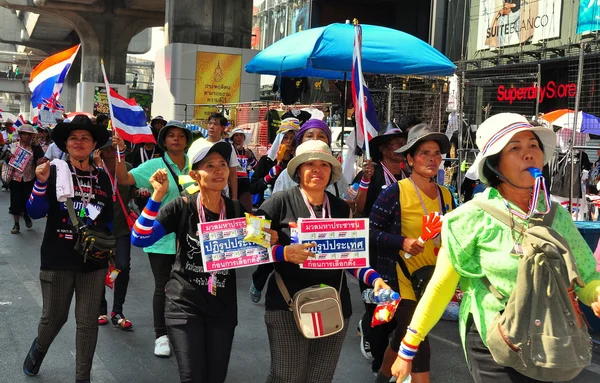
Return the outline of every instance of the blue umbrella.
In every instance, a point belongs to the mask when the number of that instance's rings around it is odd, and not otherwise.
[[[293,34],[278,41],[257,54],[245,67],[247,72],[289,77],[314,77],[332,79],[344,79],[344,73],[349,79],[351,74],[354,39],[354,25],[336,23],[323,27],[315,28]],[[362,73],[408,75],[436,75],[445,76],[454,74],[456,66],[447,58],[434,48],[418,38],[404,32],[384,27],[371,25],[362,25],[363,34],[362,57]]]

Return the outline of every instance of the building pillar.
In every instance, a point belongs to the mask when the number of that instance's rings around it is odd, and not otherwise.
[[[252,29],[252,14],[253,4],[252,0],[208,0],[204,1],[192,0],[166,0],[165,25],[168,43],[184,43],[249,49],[251,45]]]

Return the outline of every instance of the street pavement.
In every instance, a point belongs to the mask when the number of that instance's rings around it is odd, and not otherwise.
[[[39,281],[39,250],[45,223],[44,219],[35,221],[32,230],[25,229],[24,223],[20,234],[11,236],[12,216],[8,215],[9,193],[0,192],[0,209],[5,215],[0,221],[0,383],[49,383],[74,381],[75,359],[75,337],[74,302],[69,319],[51,346],[37,378],[26,377],[22,371],[23,360],[37,332],[37,325],[41,314],[42,300]],[[91,380],[96,383],[177,382],[179,377],[174,355],[164,360],[153,355],[154,335],[151,310],[153,286],[153,279],[147,257],[140,249],[132,248],[132,267],[130,284],[123,312],[134,324],[134,332],[124,332],[110,325],[100,327]],[[264,298],[259,305],[253,304],[247,294],[252,269],[238,269],[239,325],[236,330],[227,383],[244,383],[265,382],[270,362],[267,334],[264,322]],[[471,381],[464,358],[456,323],[441,321],[431,334],[432,354],[432,382],[447,383],[467,383]],[[349,277],[354,310],[334,380],[337,383],[368,383],[374,381],[369,362],[362,355],[359,348],[360,338],[355,330],[363,310],[358,285],[355,280]],[[600,348],[596,346],[593,364],[573,382],[579,383],[600,382]],[[112,296],[107,288],[107,299],[111,308]]]

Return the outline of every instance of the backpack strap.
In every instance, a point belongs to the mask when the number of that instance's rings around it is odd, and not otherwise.
[[[189,197],[187,196],[183,196],[182,199],[184,204],[184,208],[181,215],[178,227],[176,239],[176,253],[179,253],[180,245],[179,239],[180,239],[183,233],[186,217],[187,219],[189,207],[189,201],[188,203]]]

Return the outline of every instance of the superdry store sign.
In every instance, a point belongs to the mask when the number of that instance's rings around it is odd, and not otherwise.
[[[535,101],[538,93],[538,88],[536,84],[532,84],[531,86],[523,87],[514,87],[503,85],[498,86],[497,91],[497,101],[512,104],[517,101]],[[546,85],[542,85],[539,91],[540,95],[540,104],[548,100],[576,97],[577,87],[575,83],[561,84],[554,81],[549,81]]]
[[[480,0],[478,34],[478,50],[521,44],[531,41],[537,41],[550,38],[560,37],[560,20],[562,5],[562,0],[516,0],[512,1],[496,0]]]

